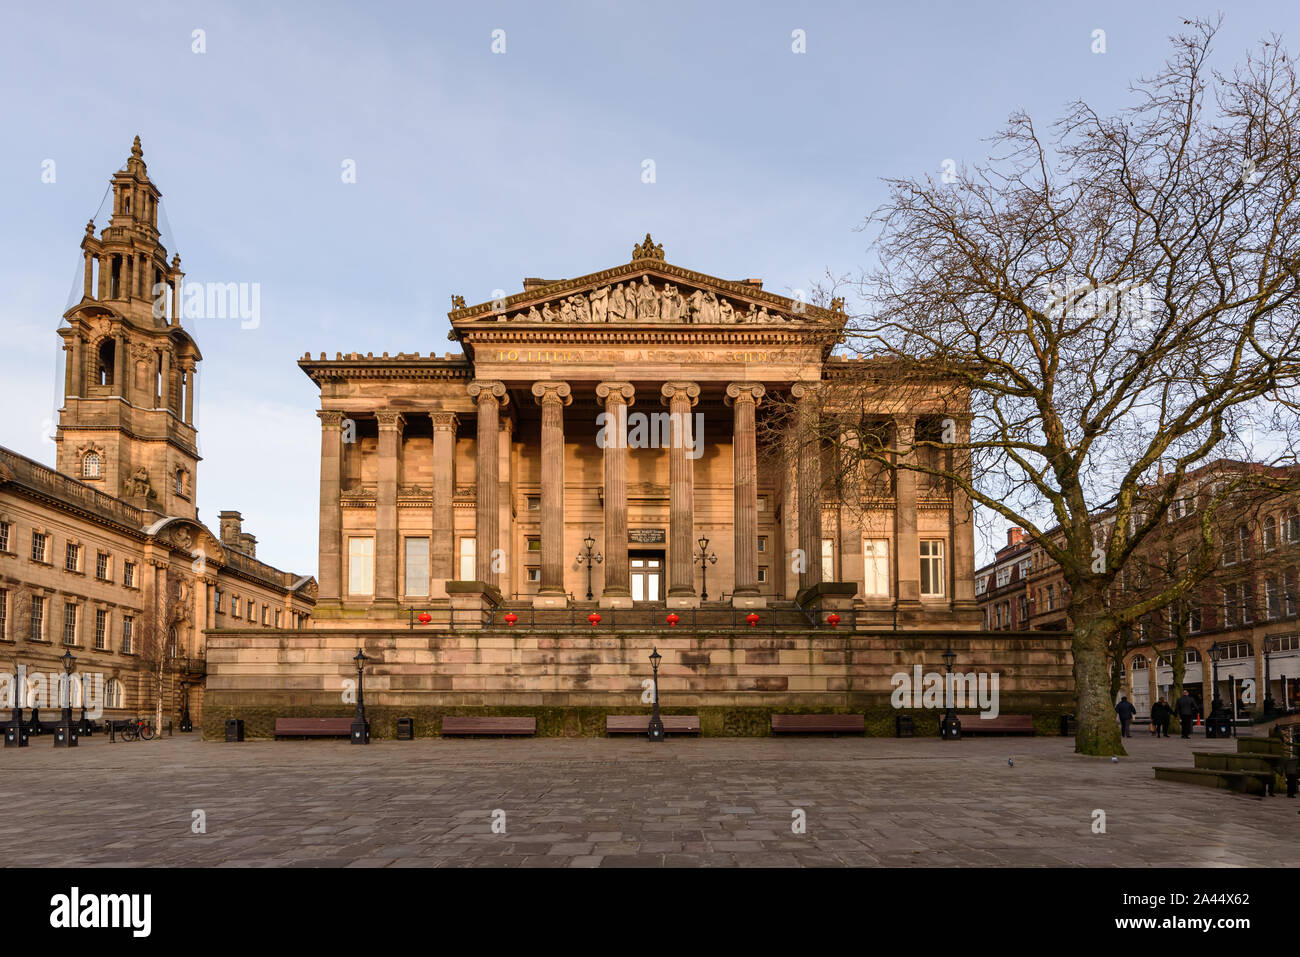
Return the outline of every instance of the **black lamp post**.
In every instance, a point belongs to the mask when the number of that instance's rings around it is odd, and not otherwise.
[[[1275,703],[1271,693],[1270,656],[1274,649],[1273,637],[1267,636],[1263,640],[1261,650],[1263,655],[1264,677],[1263,711],[1266,718],[1271,717],[1276,711]]]
[[[13,706],[11,721],[6,729],[4,747],[25,747],[29,745],[27,729],[22,720],[22,711],[23,701],[22,694],[23,680],[22,671],[15,658],[14,665]]]
[[[960,723],[952,707],[953,701],[951,676],[954,664],[957,657],[950,644],[942,656],[946,666],[945,695],[945,715],[941,723],[941,737],[945,740],[955,740],[960,739],[961,733]]]
[[[1216,641],[1209,649],[1212,665],[1212,695],[1211,712],[1206,724],[1206,734],[1207,738],[1227,736],[1228,732],[1226,711],[1219,693],[1219,679],[1218,666],[1223,654],[1223,647]]]
[[[183,733],[192,733],[192,721],[188,709],[188,696],[189,680],[187,678],[182,680],[180,684],[182,696],[182,712],[180,724],[180,731]]]
[[[78,733],[72,719],[71,692],[72,676],[76,659],[68,649],[61,658],[64,666],[65,677],[64,684],[64,696],[61,721],[55,732],[54,747],[74,747],[78,745]]]
[[[364,665],[368,658],[360,647],[353,659],[356,665],[357,673],[357,693],[356,712],[351,727],[351,744],[370,744],[370,731],[364,708]]]
[[[708,554],[709,538],[702,536],[697,543],[700,550],[698,555],[693,556],[695,562],[700,563],[702,570],[702,586],[701,601],[708,601],[707,586],[707,568],[709,564],[715,564],[717,560],[716,554]]]
[[[654,693],[652,714],[648,728],[648,739],[653,742],[661,742],[665,740],[665,732],[659,709],[659,697],[657,679],[657,674],[660,661],[662,657],[657,651],[656,646],[649,657],[652,665],[653,675],[653,687]]]
[[[587,587],[586,598],[589,602],[593,599],[592,582],[592,565],[602,563],[604,557],[599,553],[593,554],[595,540],[589,533],[584,540],[585,552],[580,552],[577,558],[579,564],[587,564]]]

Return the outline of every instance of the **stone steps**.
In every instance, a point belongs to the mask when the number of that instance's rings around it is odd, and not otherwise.
[[[1213,770],[1265,773],[1280,773],[1284,762],[1283,756],[1266,753],[1233,753],[1193,751],[1195,768]]]
[[[1271,772],[1265,773],[1245,771],[1218,770],[1203,768],[1154,767],[1156,780],[1197,785],[1234,791],[1240,793],[1261,796],[1270,793],[1273,777]]]

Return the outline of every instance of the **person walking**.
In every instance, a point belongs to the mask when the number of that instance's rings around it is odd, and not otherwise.
[[[1163,697],[1151,708],[1151,718],[1157,737],[1167,737],[1172,710]]]
[[[1131,737],[1130,725],[1136,713],[1135,708],[1125,695],[1115,707],[1115,710],[1119,718],[1123,737]]]
[[[1180,719],[1181,733],[1182,738],[1190,738],[1193,721],[1199,710],[1196,702],[1185,687],[1175,706],[1175,710]]]

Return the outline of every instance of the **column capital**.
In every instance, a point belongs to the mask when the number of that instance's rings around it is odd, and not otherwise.
[[[429,413],[434,431],[455,431],[460,420],[455,412],[435,411]]]
[[[797,381],[791,387],[791,392],[796,399],[814,399],[822,393],[824,386],[824,381]]]
[[[336,427],[340,426],[345,416],[344,412],[336,410],[318,410],[317,414],[324,426]]]
[[[688,381],[672,381],[664,384],[661,389],[661,401],[665,404],[670,404],[673,399],[679,395],[684,396],[692,407],[697,403],[700,392],[700,388],[697,383]]]
[[[618,381],[608,381],[597,384],[595,391],[598,397],[605,400],[608,405],[610,401],[619,402],[630,406],[634,403],[635,389],[630,383]]]
[[[501,406],[507,405],[509,397],[504,383],[498,380],[491,380],[475,379],[468,384],[467,389],[469,396],[480,402],[490,397],[495,397]]]
[[[572,402],[571,388],[567,382],[557,381],[539,381],[532,384],[531,391],[540,406],[549,398],[555,398],[567,406]]]
[[[404,415],[400,412],[393,410],[377,410],[374,415],[380,429],[385,430],[400,430],[404,427],[405,421]]]
[[[727,386],[725,394],[725,401],[729,405],[746,397],[750,398],[756,406],[766,394],[765,386],[761,383],[749,382],[733,382]]]

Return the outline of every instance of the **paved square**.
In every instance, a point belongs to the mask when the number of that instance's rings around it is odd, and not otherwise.
[[[673,739],[659,746],[640,740],[579,739],[386,741],[359,748],[344,741],[203,742],[193,735],[114,745],[96,735],[74,751],[56,751],[49,736],[0,754],[0,839],[8,864],[70,866],[746,866],[943,865],[1116,866],[1294,865],[1300,858],[1300,801],[1249,796],[1153,780],[1152,764],[1190,765],[1192,749],[1234,751],[1233,742],[1151,738],[1144,732],[1127,743],[1131,756],[1118,762],[1075,756],[1066,738],[972,739],[948,743],[933,739]],[[1092,833],[1093,810],[1106,813],[1106,834]],[[806,813],[806,834],[792,833],[795,808]],[[493,811],[505,811],[505,833],[493,833]],[[196,809],[206,816],[206,833],[191,832]]]

